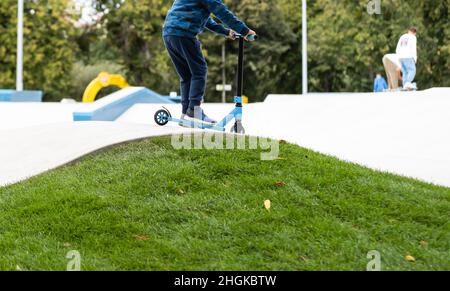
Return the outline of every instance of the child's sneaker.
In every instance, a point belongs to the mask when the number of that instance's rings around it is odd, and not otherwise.
[[[188,120],[206,125],[215,126],[217,123],[218,122],[208,117],[200,107],[196,107],[196,109],[191,109],[189,108],[186,114],[185,119],[186,120]]]
[[[405,84],[404,89],[404,90],[409,91],[415,91],[417,90],[417,86],[416,83],[413,83],[409,82]]]

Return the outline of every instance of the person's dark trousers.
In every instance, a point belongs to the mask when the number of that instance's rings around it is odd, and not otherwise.
[[[208,67],[202,52],[200,40],[199,42],[196,38],[173,36],[164,36],[164,42],[167,50],[180,78],[180,86],[182,101],[182,113],[186,114],[188,108],[194,109],[196,107],[201,105],[205,92]]]

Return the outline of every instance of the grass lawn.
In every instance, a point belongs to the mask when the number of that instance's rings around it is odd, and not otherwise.
[[[258,150],[173,150],[168,136],[120,145],[86,157],[74,163],[12,186],[0,188],[0,270],[65,270],[68,262],[66,255],[71,249],[81,252],[83,270],[365,270],[368,262],[367,253],[373,249],[381,252],[382,270],[450,270],[450,189],[431,185],[406,178],[374,171],[289,144],[280,144],[280,159],[273,161],[261,161]],[[267,198],[273,203],[270,210],[264,209],[264,202]],[[414,256],[415,262],[406,261],[406,255]]]

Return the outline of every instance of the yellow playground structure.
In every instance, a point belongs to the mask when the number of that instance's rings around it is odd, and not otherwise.
[[[101,72],[88,86],[85,91],[82,99],[83,103],[89,103],[94,102],[97,96],[101,89],[110,86],[116,86],[122,89],[130,86],[125,79],[125,78],[120,75],[116,75],[110,74],[106,72]]]

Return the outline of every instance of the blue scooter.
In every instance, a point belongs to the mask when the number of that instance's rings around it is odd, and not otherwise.
[[[243,107],[243,94],[244,48],[245,36],[237,34],[235,39],[239,39],[239,48],[238,71],[238,75],[236,96],[234,97],[235,107],[228,115],[215,125],[209,125],[198,122],[173,118],[170,112],[165,108],[157,111],[154,116],[155,121],[159,126],[164,126],[170,122],[175,122],[186,127],[205,129],[209,129],[223,132],[226,131],[226,126],[234,120],[235,122],[231,129],[231,133],[245,134],[245,130],[242,123]],[[258,37],[255,35],[251,35],[247,37],[247,41],[255,41]]]

